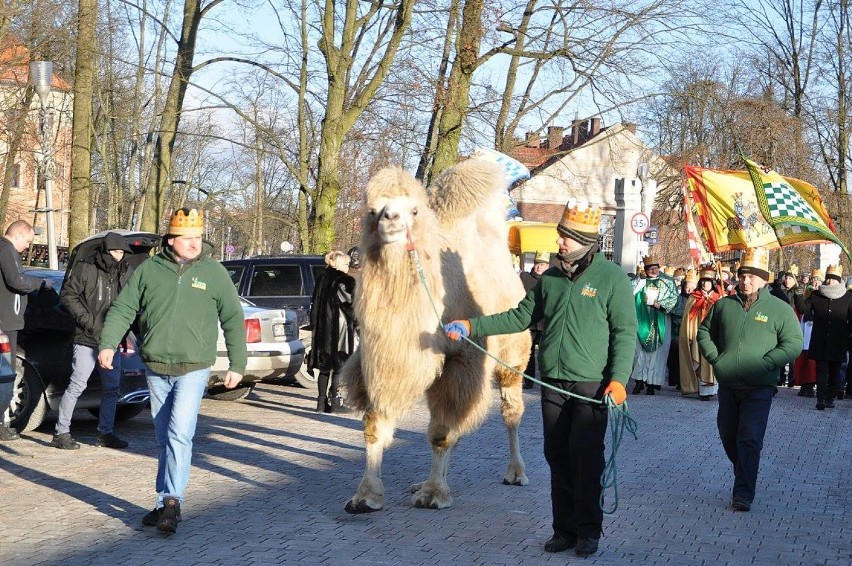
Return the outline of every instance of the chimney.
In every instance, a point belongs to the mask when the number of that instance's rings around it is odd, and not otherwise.
[[[623,124],[625,128],[631,132],[631,133],[636,134],[637,130],[637,124],[630,122],[624,122]]]
[[[549,126],[548,129],[547,139],[548,141],[548,149],[553,150],[559,149],[562,144],[564,128],[557,126]]]
[[[525,146],[531,148],[536,148],[540,147],[540,137],[536,132],[528,131],[526,134],[526,139]]]
[[[600,133],[601,129],[601,117],[593,117],[591,120],[591,130],[589,135],[590,139]]]

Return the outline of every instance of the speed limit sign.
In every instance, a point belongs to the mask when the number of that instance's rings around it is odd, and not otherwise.
[[[633,215],[631,219],[631,229],[637,234],[643,234],[648,231],[650,224],[649,218],[646,214],[642,212],[638,212]]]

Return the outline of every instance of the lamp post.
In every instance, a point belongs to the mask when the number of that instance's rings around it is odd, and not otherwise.
[[[58,269],[58,263],[53,202],[52,195],[54,172],[53,151],[51,140],[52,132],[47,132],[47,98],[51,91],[52,69],[52,61],[32,61],[30,65],[30,80],[40,100],[39,123],[43,156],[41,167],[45,185],[45,206],[43,210],[46,214],[47,223],[48,259],[50,269]]]

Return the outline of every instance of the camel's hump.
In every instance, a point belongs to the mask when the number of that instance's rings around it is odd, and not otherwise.
[[[428,188],[429,206],[440,220],[445,221],[469,216],[473,211],[505,191],[505,177],[501,169],[497,164],[478,159],[468,159],[441,173]]]

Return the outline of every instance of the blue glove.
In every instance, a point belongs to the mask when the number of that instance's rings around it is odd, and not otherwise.
[[[456,320],[444,325],[443,329],[449,338],[455,341],[459,341],[470,336],[470,324],[468,320]]]

